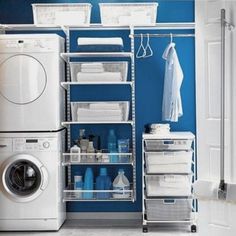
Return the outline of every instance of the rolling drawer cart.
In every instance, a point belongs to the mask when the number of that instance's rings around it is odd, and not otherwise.
[[[148,232],[148,226],[155,226],[169,224],[177,224],[190,225],[191,229],[191,232],[196,232],[195,216],[196,208],[196,201],[193,197],[192,192],[192,184],[196,178],[195,147],[195,138],[193,134],[189,132],[170,132],[170,134],[165,135],[143,134],[142,145],[142,166],[143,200],[142,204],[143,224],[143,232]]]

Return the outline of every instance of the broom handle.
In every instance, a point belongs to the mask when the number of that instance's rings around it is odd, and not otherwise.
[[[225,17],[225,9],[221,9],[221,114],[220,143],[220,179],[221,185],[224,189],[225,177],[225,25],[226,22]]]

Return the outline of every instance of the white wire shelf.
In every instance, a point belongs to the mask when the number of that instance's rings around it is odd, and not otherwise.
[[[73,201],[77,202],[79,201],[86,202],[90,201],[89,202],[93,201],[94,202],[101,201],[105,202],[110,201],[134,201],[133,193],[134,191],[132,185],[131,186],[130,190],[74,190],[74,184],[72,183],[68,188],[63,191],[63,201],[65,202],[69,202]],[[121,195],[119,196],[124,196],[120,198],[113,197],[113,193]],[[86,195],[86,193],[90,195],[89,197],[84,195]]]
[[[130,58],[134,55],[130,52],[71,52],[69,53],[61,53],[61,57],[67,62],[69,62],[69,59],[72,58],[89,58],[93,57],[98,58]]]
[[[93,125],[94,124],[99,124],[103,125],[110,124],[115,124],[119,125],[119,124],[123,125],[122,124],[132,125],[135,123],[132,121],[64,121],[66,122],[62,122],[62,126],[75,125],[86,124],[90,125],[89,124]]]
[[[74,86],[89,85],[120,85],[129,86],[133,86],[133,82],[124,82],[120,81],[122,82],[61,82],[61,85],[66,89],[68,89],[69,86]]]
[[[32,24],[2,24],[0,27],[1,28],[7,31],[23,31],[21,30],[30,31],[40,31],[40,30],[44,31],[63,30],[63,31],[70,30],[130,30],[130,27],[126,26],[127,27],[121,26],[122,27],[117,26],[113,27],[106,27],[100,24],[90,24],[90,26],[86,26],[84,27],[73,25],[75,26],[39,26]],[[195,29],[195,22],[177,22],[179,23],[173,22],[167,22],[165,23],[157,23],[153,26],[138,26],[132,27],[136,30],[166,30],[170,29],[183,30],[188,30]]]
[[[78,165],[133,165],[132,152],[126,153],[108,153],[107,150],[102,150],[102,152],[92,153],[78,153],[80,154],[75,153],[71,153],[67,152],[68,153],[63,153],[63,159],[62,164],[63,166]],[[109,159],[110,156],[116,156],[117,158],[117,162],[110,162]],[[92,161],[89,157],[93,156]]]

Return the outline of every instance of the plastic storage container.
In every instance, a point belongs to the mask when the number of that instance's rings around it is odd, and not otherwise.
[[[160,173],[191,173],[192,159],[193,152],[192,150],[190,151],[177,151],[157,152],[151,152],[145,153],[146,172],[149,174]]]
[[[71,77],[71,81],[74,82],[121,82],[125,82],[127,81],[128,71],[128,62],[98,62],[101,63],[103,67],[103,71],[101,71],[98,73],[86,73],[82,71],[82,65],[85,64],[85,63],[81,62],[71,62],[70,65]],[[87,64],[91,64],[93,63],[86,62],[86,63]]]
[[[72,117],[72,121],[83,122],[113,122],[128,121],[129,115],[129,102],[123,101],[122,102],[118,101],[114,102],[115,101],[109,101],[105,102],[71,102]]]
[[[168,140],[160,139],[154,139],[152,140],[145,140],[145,147],[146,151],[153,151],[170,150],[190,150],[192,145],[193,140],[189,139],[172,139]]]
[[[187,221],[191,219],[192,205],[192,200],[190,199],[154,199],[156,200],[149,199],[151,200],[145,200],[147,215],[147,220],[154,221]]]
[[[100,173],[98,177],[96,179],[96,190],[110,190],[112,185],[111,182],[111,180],[109,176],[107,176],[107,169],[105,168],[100,168]],[[108,192],[97,192],[96,195],[97,199],[109,199],[111,196],[112,195]]]
[[[145,176],[146,190],[147,196],[150,197],[162,197],[175,196],[173,197],[182,196],[191,196],[191,190],[192,184],[191,186],[192,180],[191,182],[192,176],[190,175],[148,175],[150,176]]]
[[[84,26],[89,26],[90,24],[91,10],[92,6],[91,4],[83,3],[57,3],[55,4],[33,4],[32,3],[34,24],[38,25],[49,26],[69,25]]]
[[[93,183],[93,173],[92,168],[87,168],[85,172],[84,183],[84,189],[82,190],[87,190],[91,192],[83,192],[83,199],[93,199],[94,195],[93,197],[93,186],[94,188]]]
[[[100,8],[101,22],[103,26],[131,26],[129,25],[136,26],[152,26],[156,24],[157,13],[158,3],[148,3],[142,2],[144,3],[101,3],[99,4]]]
[[[127,193],[128,190],[130,190],[130,185],[129,181],[125,175],[124,174],[124,170],[119,168],[118,175],[113,182],[113,190],[114,190],[118,191],[113,193],[113,198],[120,199],[130,198],[130,193]]]

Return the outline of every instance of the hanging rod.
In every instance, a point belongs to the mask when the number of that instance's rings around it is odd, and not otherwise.
[[[173,34],[167,33],[165,34],[130,34],[130,36],[128,37],[133,38],[148,37],[156,37],[158,38],[171,37],[171,36],[172,35],[172,37],[195,37],[195,34]]]

